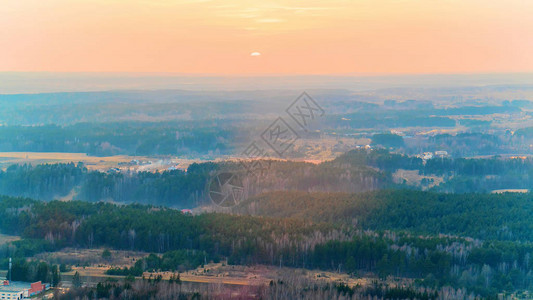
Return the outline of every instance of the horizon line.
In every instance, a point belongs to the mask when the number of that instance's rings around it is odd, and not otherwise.
[[[0,74],[54,75],[127,75],[157,77],[176,77],[180,76],[201,77],[231,77],[235,78],[244,77],[312,77],[316,76],[339,77],[376,77],[399,76],[440,76],[444,75],[449,76],[460,75],[464,76],[469,75],[533,75],[533,70],[531,71],[501,72],[448,72],[426,73],[414,73],[392,72],[388,73],[376,72],[370,72],[334,73],[249,73],[192,73],[170,72],[149,72],[127,71],[0,71]]]

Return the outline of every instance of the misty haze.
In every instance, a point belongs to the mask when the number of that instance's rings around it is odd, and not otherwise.
[[[533,3],[519,0],[482,2],[477,0],[433,2],[407,1],[213,1],[188,0],[162,1],[40,1],[24,0],[0,5],[0,294],[0,299],[472,299],[533,299],[533,58]]]

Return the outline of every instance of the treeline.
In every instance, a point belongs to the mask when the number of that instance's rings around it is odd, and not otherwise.
[[[89,171],[81,163],[75,164],[13,165],[0,172],[0,194],[27,197],[43,200],[58,199],[70,194],[76,199],[95,202],[108,200],[123,203],[139,203],[188,208],[210,203],[206,193],[209,180],[218,172],[223,170],[239,174],[246,184],[247,196],[257,195],[265,192],[295,190],[313,192],[335,192],[356,193],[388,188],[409,189],[431,189],[432,191],[452,193],[489,192],[496,189],[530,189],[533,185],[533,158],[504,158],[496,157],[479,159],[449,158],[433,158],[425,161],[418,157],[394,153],[381,149],[371,150],[357,149],[348,152],[331,161],[327,161],[317,165],[309,163],[288,161],[262,161],[258,163],[264,168],[253,174],[246,174],[246,167],[234,162],[192,164],[186,172],[179,170],[159,172],[132,172],[124,171],[120,173]],[[394,183],[393,174],[399,170],[414,170],[426,178],[417,184]],[[438,185],[431,185],[429,178],[436,177],[443,179]]]
[[[353,166],[355,167],[368,166],[389,172],[393,172],[399,169],[418,170],[422,169],[424,166],[423,160],[417,157],[400,154],[391,152],[385,149],[375,149],[371,150],[367,149],[354,149],[343,154],[334,159],[333,161],[323,163],[341,167]]]
[[[296,98],[300,94],[296,91],[283,91],[279,90],[271,91],[197,91],[175,90],[152,90],[150,91],[111,91],[25,94],[0,94],[0,123],[6,125],[12,125],[33,126],[47,124],[69,125],[86,122],[105,123],[121,121],[126,121],[139,123],[146,122],[154,122],[199,120],[204,124],[213,122],[213,120],[247,120],[261,118],[266,113],[277,114],[287,106],[289,101]],[[345,92],[327,92],[328,100],[338,101],[340,97],[346,98]],[[325,92],[315,91],[312,96],[323,94]]]
[[[227,154],[231,152],[239,137],[237,127],[222,121],[202,122],[182,122],[163,122],[153,123],[145,122],[83,123],[61,126],[54,125],[34,126],[0,126],[0,151],[7,152],[62,152],[85,153],[98,156],[105,156],[121,154],[134,155],[184,155]]]
[[[216,170],[217,166],[209,163],[201,165],[192,164],[187,172],[180,170],[165,171],[160,173],[155,172],[107,173],[96,171],[88,171],[83,164],[67,164],[21,165],[12,165],[4,171],[0,171],[0,193],[6,195],[27,197],[44,200],[51,200],[61,198],[73,192],[76,199],[87,201],[111,200],[117,202],[129,202],[148,203],[179,207],[195,207],[205,200],[205,186],[210,177],[209,172]]]
[[[482,193],[490,192],[497,189],[531,189],[533,185],[533,158],[518,157],[508,158],[496,156],[487,158],[462,158],[440,157],[424,160],[418,157],[390,152],[384,149],[369,150],[363,149],[356,149],[341,155],[331,162],[323,163],[343,167],[362,165],[376,168],[389,173],[393,173],[401,169],[406,170],[416,170],[422,176],[440,176],[444,180],[440,184],[431,187],[431,191],[453,193],[471,193],[475,192]],[[428,182],[421,182],[420,186],[405,186],[397,185],[396,188],[429,188]]]
[[[429,286],[450,285],[454,287],[467,287],[471,290],[486,296],[501,291],[513,292],[517,289],[530,289],[533,280],[530,259],[533,252],[533,241],[531,216],[533,209],[531,194],[492,194],[488,195],[476,194],[455,195],[403,190],[405,191],[380,191],[353,195],[325,193],[277,192],[253,198],[235,208],[233,212],[274,216],[333,223],[350,224],[366,230],[373,229],[386,234],[381,235],[370,232],[352,240],[342,241],[334,240],[316,246],[312,254],[313,267],[342,270],[350,272],[371,271],[381,276],[392,275],[406,277],[424,278],[423,282]],[[387,232],[387,230],[410,232],[413,236]]]
[[[513,143],[513,138],[510,134],[503,132],[496,134],[483,133],[481,132],[466,132],[453,135],[449,134],[439,134],[428,138],[426,142],[421,145],[417,145],[418,149],[418,153],[430,151],[447,151],[451,156],[456,158],[477,156],[482,155],[493,155],[515,153],[522,153],[528,149],[523,149],[520,145]],[[462,120],[463,124],[466,121]]]
[[[262,161],[258,163],[264,168],[251,175],[246,173],[246,167],[234,162],[192,164],[187,171],[177,170],[158,172],[131,172],[125,171],[118,173],[108,172],[88,171],[82,163],[75,164],[13,165],[0,172],[0,194],[27,197],[48,201],[74,194],[74,199],[94,202],[107,200],[123,203],[139,203],[188,208],[210,203],[206,193],[209,180],[218,172],[224,170],[240,175],[246,185],[247,197],[273,191],[295,190],[313,192],[335,192],[356,193],[388,188],[407,189],[431,189],[432,191],[452,193],[489,192],[496,189],[530,189],[533,185],[533,158],[517,158],[513,159],[496,157],[479,159],[449,158],[433,158],[425,161],[418,157],[394,153],[381,149],[371,150],[357,149],[348,152],[331,161],[327,161],[317,165],[309,163],[288,161]],[[417,185],[394,183],[393,174],[399,170],[414,170],[426,178]],[[438,177],[443,180],[437,185],[431,185],[430,177]]]
[[[57,265],[51,265],[45,262],[41,261],[31,260],[27,260],[24,258],[18,258],[14,260],[13,259],[11,273],[10,275],[9,269],[6,278],[10,278],[14,281],[34,282],[39,281],[50,284],[54,287],[58,285],[61,279],[59,268]]]
[[[531,154],[531,145],[533,141],[532,128],[526,128],[518,129],[514,132],[509,130],[492,132],[488,130],[490,121],[484,121],[472,119],[462,119],[458,121],[465,126],[470,126],[469,131],[455,134],[439,134],[422,139],[418,138],[411,140],[405,148],[406,153],[413,154],[419,154],[423,152],[431,152],[443,150],[448,152],[451,156],[456,158],[495,155],[527,155]]]
[[[28,164],[22,165],[11,165],[4,171],[0,170],[0,194],[6,195],[28,197],[45,200],[49,200],[69,194],[74,188],[82,184],[86,178],[88,171],[81,163],[76,164],[71,163],[67,164],[44,164],[33,166]]]
[[[383,133],[379,134],[374,134],[372,137],[371,144],[375,146],[377,146],[389,148],[400,148],[404,146],[405,144],[403,137],[400,136],[395,134],[386,133]]]
[[[499,156],[495,156],[487,158],[463,158],[441,157],[424,160],[422,158],[391,152],[385,149],[376,149],[372,150],[362,149],[355,149],[339,156],[331,162],[338,165],[356,165],[369,166],[392,172],[399,169],[414,170],[418,170],[421,174],[430,175],[465,176],[475,176],[498,175],[511,174],[516,171],[516,174],[524,174],[533,167],[533,159],[529,158],[507,158]]]
[[[423,300],[436,299],[477,299],[475,294],[467,294],[464,289],[443,288],[439,289],[431,289],[413,286],[403,287],[392,287],[375,281],[369,286],[351,286],[341,283],[331,283],[299,278],[294,276],[287,275],[278,280],[272,280],[268,285],[258,286],[223,286],[215,288],[207,285],[193,287],[189,283],[173,280],[166,281],[158,278],[129,279],[122,282],[110,279],[100,283],[95,287],[72,288],[64,293],[56,292],[54,298],[62,300],[101,299],[159,299],[163,300],[184,299],[273,299],[374,299],[419,299]]]
[[[316,267],[323,269],[338,270],[358,274],[362,271],[374,272],[383,278],[390,275],[399,277],[422,278],[419,282],[422,286],[426,286],[431,288],[449,286],[456,288],[466,288],[470,291],[485,297],[497,294],[504,291],[511,292],[524,289],[528,290],[533,288],[533,275],[529,260],[533,252],[533,243],[524,244],[511,242],[487,242],[483,243],[466,239],[418,237],[399,237],[392,234],[386,235],[361,238],[356,238],[350,241],[330,241],[325,244],[316,246],[313,261],[319,262]]]
[[[375,230],[405,230],[422,234],[449,234],[472,237],[484,240],[533,241],[533,223],[530,217],[533,213],[533,197],[532,193],[520,194],[511,193],[497,194],[451,194],[405,190],[384,190],[371,192],[354,194],[334,193],[274,192],[250,198],[234,208],[233,212],[242,214],[292,218],[341,224],[351,224]]]
[[[238,174],[246,183],[248,196],[276,190],[329,191],[357,192],[389,187],[392,183],[391,175],[366,166],[357,164],[344,166],[327,163],[317,165],[308,163],[285,161],[262,161],[266,168],[257,175],[247,173],[247,169],[238,163],[229,162],[192,164],[186,171],[178,170],[159,172],[135,172],[107,173],[96,171],[89,171],[80,163],[59,164],[29,165],[13,165],[0,172],[0,194],[27,197],[48,201],[61,198],[72,193],[75,199],[94,202],[99,201],[111,201],[125,203],[141,203],[186,208],[196,207],[210,202],[206,194],[209,181],[217,172],[224,170]]]
[[[278,260],[274,257],[284,252],[289,253],[285,257],[295,256],[298,249],[311,246],[329,239],[344,236],[340,230],[331,225],[323,224],[311,224],[298,220],[288,220],[217,214],[204,214],[197,216],[187,215],[176,210],[158,207],[135,205],[120,206],[103,203],[91,203],[76,201],[67,202],[53,201],[48,203],[31,201],[27,199],[3,197],[1,203],[0,218],[4,231],[13,234],[19,234],[26,238],[44,239],[52,243],[80,247],[110,247],[116,249],[128,249],[162,253],[173,250],[186,249],[204,250],[211,259],[222,256],[238,255],[239,261],[246,263],[263,263],[267,260]],[[177,260],[182,253],[173,253],[173,260]]]
[[[215,256],[212,260],[206,252],[192,249],[181,249],[177,250],[167,251],[161,256],[153,254],[153,253],[141,259],[137,260],[133,266],[120,268],[118,267],[111,268],[106,271],[106,274],[111,275],[134,276],[142,276],[145,271],[155,272],[158,271],[174,271],[181,272],[199,267],[204,265],[204,263],[212,261],[218,262],[219,258]]]
[[[329,127],[341,129],[346,128],[355,128],[359,129],[363,128],[370,129],[378,129],[383,130],[389,128],[414,127],[456,127],[456,121],[446,116],[431,116],[419,110],[408,111],[400,110],[380,110],[363,111],[352,113],[326,116],[327,121],[326,123]]]
[[[519,107],[513,106],[494,106],[490,105],[480,106],[465,106],[450,108],[434,108],[432,104],[420,102],[416,103],[401,103],[404,105],[399,105],[389,102],[385,106],[356,112],[327,116],[329,126],[335,128],[363,128],[382,129],[408,127],[456,127],[456,121],[450,116],[457,116],[488,115],[500,113],[510,114],[519,113],[522,111]]]

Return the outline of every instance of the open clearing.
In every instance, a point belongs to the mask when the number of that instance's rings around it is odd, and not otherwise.
[[[200,158],[183,158],[163,156],[158,157],[138,156],[121,155],[109,156],[91,156],[84,153],[39,152],[0,152],[0,169],[5,171],[10,165],[17,164],[29,164],[33,165],[44,164],[67,163],[75,163],[82,162],[88,170],[106,171],[110,169],[115,168],[125,171],[137,171],[158,172],[170,169],[178,169],[185,170],[193,163],[199,163],[209,161],[218,162],[228,160],[233,162],[242,158],[238,157]],[[315,152],[307,150],[305,159],[300,158],[294,160],[318,163],[332,159],[339,154],[324,150],[319,147]],[[128,164],[133,161],[143,162],[137,165]]]
[[[135,251],[111,250],[110,249],[111,257],[105,259],[101,256],[105,248],[87,249],[79,249],[67,247],[58,251],[52,252],[46,252],[38,254],[34,257],[38,259],[44,260],[51,263],[58,264],[66,264],[80,267],[82,270],[84,267],[95,266],[105,266],[104,270],[108,269],[110,265],[123,267],[125,266],[129,267],[133,265],[135,261],[148,255],[148,253]]]
[[[124,169],[124,167],[119,167],[119,163],[128,163],[134,160],[151,162],[141,166],[127,166],[126,169],[145,171],[158,171],[165,170],[171,166],[174,166],[179,169],[185,169],[192,163],[202,161],[199,159],[170,158],[164,158],[141,156],[115,155],[116,156],[90,156],[84,153],[70,153],[48,152],[0,152],[0,168],[5,169],[9,166],[15,164],[33,164],[31,165],[60,163],[81,162],[90,170],[107,170],[111,168],[119,168]]]
[[[354,277],[345,273],[327,272],[315,270],[309,270],[294,268],[279,267],[262,265],[250,266],[227,265],[223,263],[211,263],[193,270],[185,271],[180,273],[180,278],[183,282],[213,284],[251,286],[268,285],[272,280],[274,281],[290,277],[294,278],[302,276],[313,281],[344,283],[352,286],[356,285],[365,286],[371,285],[373,281],[380,281],[380,279],[373,277]],[[107,278],[121,279],[125,276],[114,276],[106,275],[105,272],[112,266],[108,265],[92,265],[84,267],[73,267],[72,271],[66,273],[62,273],[63,278],[68,281],[73,276],[75,272],[78,272],[84,281],[93,282],[101,281]],[[177,276],[178,272],[144,272],[143,276],[146,278],[155,277],[161,275],[163,280],[169,280],[172,274]],[[405,284],[411,279],[395,278],[387,278],[387,283],[393,286]]]
[[[143,158],[124,155],[102,157],[90,156],[84,153],[67,153],[45,152],[0,152],[1,163],[4,165],[29,163],[32,164],[55,163],[83,162],[89,169],[95,169],[108,167],[108,168],[116,166],[120,162],[128,162],[134,159],[141,159]]]
[[[10,235],[0,234],[0,245],[1,245],[14,241],[18,240],[21,238],[18,236],[14,236]]]

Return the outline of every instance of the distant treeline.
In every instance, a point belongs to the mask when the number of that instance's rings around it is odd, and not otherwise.
[[[296,92],[289,93],[290,95],[279,95],[280,91],[268,92],[227,92],[219,91],[205,92],[170,90],[157,90],[153,91],[113,91],[91,92],[53,93],[29,94],[0,94],[0,124],[19,125],[29,126],[47,124],[70,125],[83,122],[92,122],[103,123],[119,121],[152,122],[175,120],[203,120],[207,122],[217,119],[232,118],[256,112],[279,111],[272,107],[272,100],[285,101],[296,96]],[[269,101],[262,105],[260,100],[265,98]]]
[[[4,171],[0,171],[0,194],[28,197],[43,200],[59,199],[70,194],[75,200],[93,201],[113,201],[123,203],[139,203],[188,208],[210,203],[206,193],[209,180],[219,171],[228,170],[242,176],[245,180],[248,196],[258,195],[265,192],[294,190],[312,192],[337,192],[356,193],[381,189],[429,189],[433,191],[454,193],[487,192],[497,189],[533,189],[533,159],[506,159],[497,157],[480,159],[446,158],[434,158],[425,161],[417,157],[392,153],[386,150],[370,150],[358,149],[346,153],[333,160],[316,165],[310,163],[287,161],[263,161],[264,170],[257,175],[246,175],[246,169],[239,164],[230,162],[192,164],[187,171],[178,170],[159,172],[134,172],[108,173],[88,170],[81,164],[12,165]],[[413,170],[429,178],[436,176],[442,178],[443,182],[430,188],[431,181],[426,178],[418,185],[408,185],[404,183],[394,183],[392,174],[399,170]]]
[[[355,128],[380,129],[406,127],[456,127],[456,121],[448,116],[454,116],[489,115],[499,113],[511,114],[522,112],[519,107],[510,105],[504,106],[464,106],[442,109],[433,107],[432,104],[426,104],[423,102],[413,102],[413,104],[393,103],[389,102],[384,106],[360,111],[352,113],[335,115],[328,116],[328,125],[334,128]],[[472,126],[490,125],[490,123],[476,123],[466,124]]]
[[[160,173],[147,172],[127,173],[104,173],[97,171],[89,171],[81,164],[68,163],[70,164],[46,164],[34,166],[28,165],[12,165],[5,171],[0,171],[0,193],[7,195],[29,197],[45,200],[50,200],[60,198],[73,192],[75,199],[90,201],[98,201],[107,200],[119,202],[128,202],[151,203],[170,206],[185,207],[193,207],[199,205],[204,197],[205,188],[209,175],[209,163],[201,166],[195,164],[190,167],[188,172],[177,170],[167,171]]]
[[[61,198],[73,192],[74,199],[88,201],[111,201],[125,203],[140,203],[190,208],[204,204],[209,201],[206,194],[209,180],[220,170],[228,170],[242,176],[247,184],[248,195],[253,195],[276,190],[331,191],[358,192],[388,187],[392,184],[391,175],[363,165],[343,165],[328,163],[319,164],[285,161],[265,161],[264,165],[269,167],[259,176],[245,174],[247,169],[236,163],[210,163],[192,164],[186,171],[178,170],[159,172],[134,172],[108,173],[87,170],[82,164],[46,164],[34,166],[28,165],[13,165],[0,172],[0,194],[28,197],[43,200],[49,200]]]
[[[403,137],[397,134],[385,133],[376,133],[371,136],[371,145],[373,146],[396,150],[406,154],[416,155],[425,152],[446,151],[450,157],[459,158],[482,156],[507,155],[524,155],[531,154],[531,145],[533,136],[531,128],[518,129],[514,134],[509,131],[497,133],[467,132],[459,133],[454,135],[448,134],[439,134],[427,137]],[[477,123],[477,120],[463,119],[459,122],[472,124]]]
[[[128,155],[175,155],[197,157],[203,155],[219,156],[225,154],[233,154],[256,136],[259,129],[269,125],[256,120],[217,120],[207,121],[143,122],[81,123],[60,126],[54,125],[30,126],[0,126],[0,152],[58,152],[85,153],[89,155],[104,156],[123,154]],[[349,132],[349,128],[364,128],[364,124],[376,123],[376,134],[368,135],[373,140],[371,144],[400,149],[409,154],[418,154],[429,151],[445,150],[453,157],[461,157],[518,153],[531,153],[530,145],[533,141],[533,136],[531,128],[518,129],[514,134],[510,132],[491,133],[473,132],[459,133],[455,135],[441,134],[429,137],[419,137],[411,139],[392,134],[380,134],[391,127],[396,128],[396,124],[385,125],[390,119],[379,119],[367,120],[363,118],[340,120],[340,124],[322,128],[326,131],[344,130]],[[435,118],[443,119],[446,117],[406,117],[412,123],[405,126],[412,127],[418,122],[420,127],[434,127],[439,124],[419,122],[418,118],[425,118],[431,121]],[[449,118],[444,127],[455,127],[455,121]],[[358,126],[343,124],[350,122],[362,123]],[[475,120],[460,120],[474,125]],[[317,135],[308,134],[309,138],[316,138]],[[327,117],[337,120],[337,115]]]
[[[156,123],[140,122],[98,123],[79,123],[74,125],[58,126],[54,125],[36,126],[0,126],[0,151],[7,152],[17,151],[38,152],[62,152],[85,153],[98,156],[105,156],[121,154],[136,155],[172,155],[227,154],[238,141],[237,128],[223,121],[188,122],[160,122]]]
[[[533,158],[506,158],[497,156],[486,158],[466,158],[436,157],[425,161],[418,157],[392,153],[384,149],[370,150],[372,151],[358,149],[346,153],[329,163],[340,165],[364,165],[376,168],[385,172],[394,172],[400,169],[409,170],[416,170],[421,175],[442,177],[444,181],[430,189],[433,191],[455,193],[471,193],[475,192],[484,193],[499,189],[533,189]],[[421,188],[405,186],[405,188]]]

